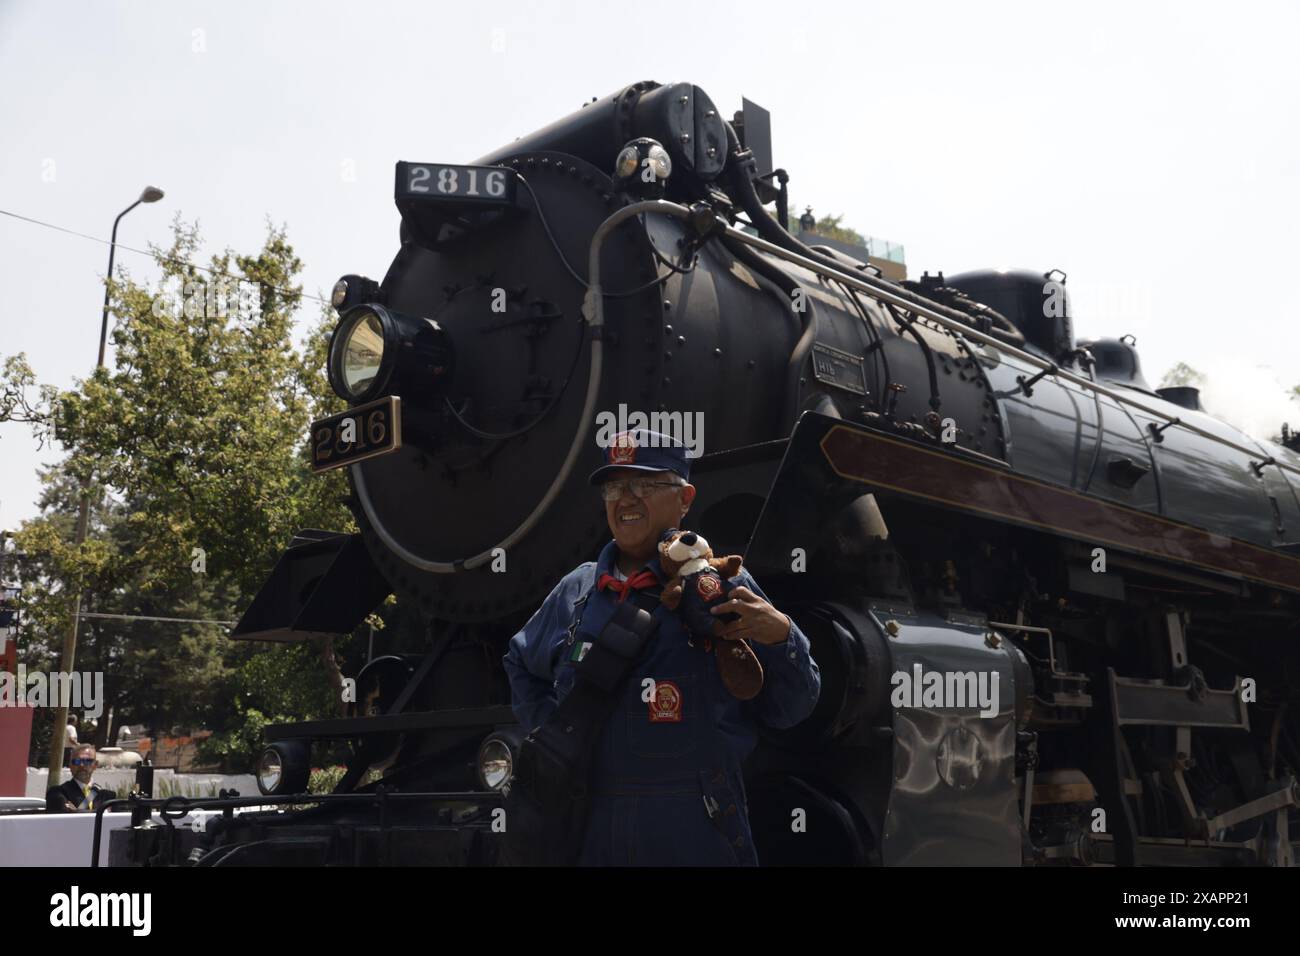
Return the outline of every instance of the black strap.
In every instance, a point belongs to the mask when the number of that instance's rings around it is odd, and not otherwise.
[[[595,743],[616,702],[618,691],[659,626],[652,613],[659,596],[638,590],[623,600],[577,666],[574,686],[552,715],[524,740],[517,757],[514,780],[506,803],[510,820],[505,860],[523,865],[562,865],[574,862],[580,849],[587,816],[590,768]]]
[[[629,598],[621,602],[611,619],[593,640],[592,646],[578,664],[574,686],[548,719],[528,736],[528,740],[551,752],[552,774],[563,767],[566,786],[585,789],[589,757],[615,703],[616,694],[658,626],[651,612],[659,596],[636,591]]]
[[[658,627],[651,611],[659,603],[657,595],[638,590],[619,604],[614,614],[593,641],[591,647],[576,666],[575,684],[551,716],[535,733],[561,749],[575,767],[580,766],[593,746],[613,706],[618,691]]]
[[[652,612],[659,602],[658,596],[642,591],[636,591],[618,605],[614,613],[577,666],[575,687],[584,682],[592,685],[605,694],[612,694],[641,653],[648,640],[657,628]]]

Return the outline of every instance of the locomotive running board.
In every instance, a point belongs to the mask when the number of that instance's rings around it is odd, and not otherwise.
[[[810,412],[800,417],[744,558],[757,574],[789,572],[792,546],[810,548],[813,539],[848,502],[865,491],[930,503],[945,509],[1054,534],[1096,546],[1105,546],[1186,567],[1193,567],[1240,581],[1247,581],[1300,593],[1300,558],[1022,475],[986,456],[975,457],[960,449],[945,449],[862,425]]]

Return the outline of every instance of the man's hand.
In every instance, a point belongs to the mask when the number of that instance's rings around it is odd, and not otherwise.
[[[728,624],[717,620],[714,624],[714,636],[729,640],[747,639],[765,645],[781,644],[787,639],[792,623],[788,617],[743,585],[733,589],[729,600],[722,602],[711,609],[712,614],[719,615],[734,613],[740,616]]]
[[[79,808],[66,799],[64,800],[65,808],[69,811],[76,812]]]

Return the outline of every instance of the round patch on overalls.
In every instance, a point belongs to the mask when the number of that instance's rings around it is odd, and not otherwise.
[[[697,580],[696,588],[699,595],[706,601],[711,600],[720,593],[722,587],[719,578],[708,574],[702,574]]]
[[[682,695],[677,685],[670,681],[656,682],[655,692],[648,704],[650,722],[682,722]]]

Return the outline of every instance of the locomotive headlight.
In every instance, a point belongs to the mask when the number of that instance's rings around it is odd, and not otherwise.
[[[513,776],[515,756],[522,738],[520,733],[514,727],[491,733],[482,743],[479,750],[476,765],[478,780],[481,786],[489,790],[500,790],[506,787]]]
[[[654,143],[649,147],[648,154],[649,165],[653,167],[656,178],[662,181],[668,179],[672,170],[672,164],[668,152],[659,143]]]
[[[618,156],[615,165],[615,173],[617,177],[622,179],[629,178],[637,171],[640,159],[637,147],[629,145],[624,148]]]
[[[259,762],[257,777],[259,789],[268,794],[275,792],[283,776],[283,762],[278,752],[274,750],[268,750],[263,753]]]
[[[337,309],[343,306],[347,298],[349,287],[346,278],[340,278],[333,287],[331,298],[331,304]]]
[[[354,306],[374,301],[379,298],[379,284],[367,277],[355,274],[343,275],[334,285],[331,294],[331,305],[341,314],[347,311]]]
[[[614,181],[618,188],[643,197],[662,196],[668,179],[672,172],[672,162],[666,149],[658,141],[642,136],[627,143],[619,153],[614,163]]]
[[[362,309],[350,323],[341,339],[338,368],[340,382],[349,397],[360,398],[371,389],[382,368],[385,348],[385,340],[382,320],[376,312]]]
[[[256,778],[259,790],[265,795],[293,794],[306,792],[310,774],[310,746],[306,740],[291,739],[274,742],[266,747],[258,761]]]
[[[345,310],[330,345],[329,379],[336,393],[351,403],[360,403],[386,394],[417,395],[430,391],[449,373],[451,365],[451,346],[440,325],[431,319],[406,316],[375,304],[364,304]]]

